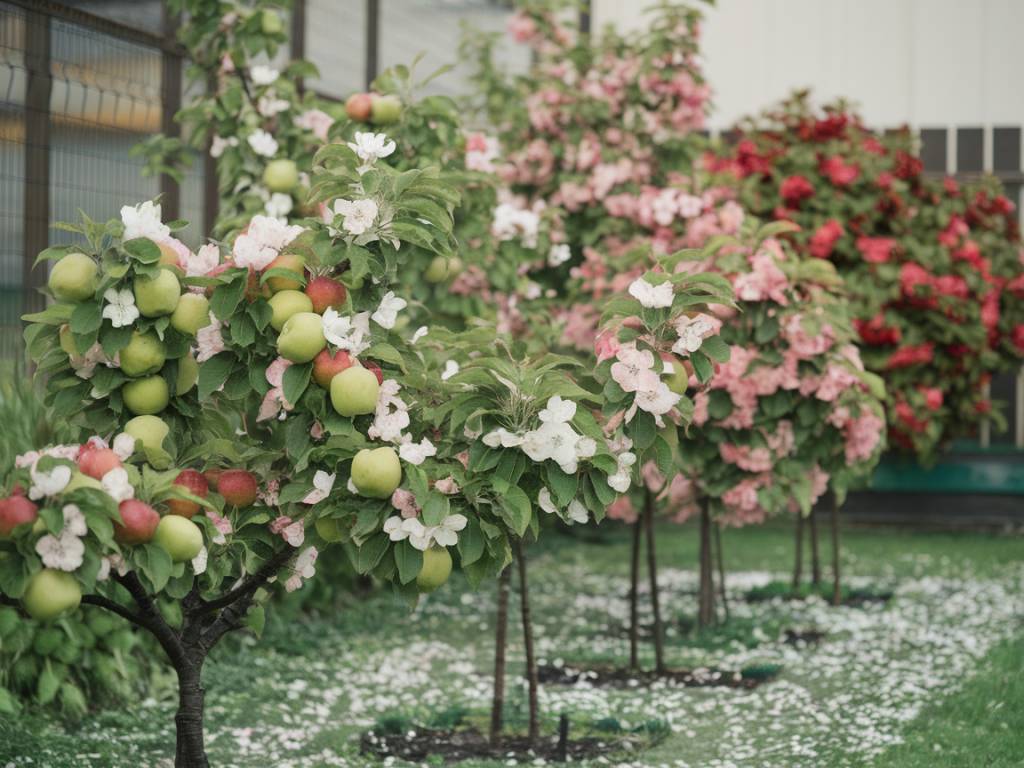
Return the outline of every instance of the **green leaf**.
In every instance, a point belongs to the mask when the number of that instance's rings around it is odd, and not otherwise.
[[[704,354],[701,349],[691,354],[690,359],[699,381],[704,383],[710,380],[713,374],[713,366],[708,356]]]
[[[461,565],[465,567],[479,560],[483,554],[485,545],[485,540],[476,517],[469,517],[466,528],[459,533],[457,549],[460,551]]]
[[[501,516],[512,531],[521,537],[525,533],[531,522],[533,511],[531,502],[522,489],[512,486],[504,489],[498,495],[496,499]]]
[[[99,330],[102,323],[102,311],[99,303],[90,301],[79,304],[75,307],[71,315],[70,322],[72,333],[85,335],[94,333]]]
[[[380,561],[388,547],[389,539],[387,535],[382,533],[378,533],[365,541],[358,549],[356,568],[358,573],[362,574],[366,574],[373,570]]]
[[[137,552],[137,561],[140,567],[151,583],[154,591],[159,592],[164,588],[172,574],[173,566],[170,555],[161,546],[150,544],[145,544]]]
[[[730,355],[730,346],[719,336],[713,336],[704,339],[700,348],[704,353],[717,362],[723,363],[728,362]]]
[[[122,245],[123,250],[133,259],[143,264],[150,265],[159,262],[161,256],[161,252],[157,244],[148,238],[136,238],[131,240],[125,241]]]
[[[199,400],[204,400],[208,398],[224,384],[231,372],[234,361],[231,352],[222,352],[201,364],[198,379]]]
[[[282,387],[285,400],[292,405],[297,404],[308,386],[312,370],[312,363],[305,363],[307,364],[297,365],[293,364],[286,369],[283,378]]]
[[[232,281],[215,289],[210,302],[210,307],[216,317],[222,320],[226,320],[235,312],[245,293],[247,285],[247,273],[240,273],[234,277]]]
[[[549,488],[554,494],[559,507],[565,508],[576,496],[578,485],[578,475],[565,473],[558,466],[551,466],[547,468],[547,479]]]
[[[415,548],[406,540],[396,544],[394,550],[394,556],[399,575],[400,583],[405,584],[409,583],[417,577],[423,565],[423,553]]]

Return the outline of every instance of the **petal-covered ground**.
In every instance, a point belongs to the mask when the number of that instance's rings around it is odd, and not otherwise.
[[[694,688],[665,683],[619,687],[542,685],[541,703],[548,732],[563,712],[570,717],[571,734],[614,739],[617,732],[638,730],[647,748],[631,753],[610,751],[589,765],[689,768],[903,765],[888,758],[910,727],[920,733],[922,711],[955,696],[977,671],[986,669],[986,654],[1021,635],[1024,549],[1019,539],[859,532],[850,536],[845,564],[852,584],[893,591],[891,599],[835,609],[818,599],[746,601],[747,590],[786,576],[788,531],[776,528],[727,534],[726,554],[737,570],[729,574],[730,622],[702,636],[690,629],[697,602],[693,569],[693,532],[667,527],[658,535],[669,666],[737,669],[762,665],[782,665],[780,677],[751,690],[718,687]],[[410,611],[384,594],[344,607],[335,616],[275,621],[261,644],[249,639],[220,653],[207,669],[209,753],[216,766],[369,766],[376,761],[358,752],[359,735],[376,724],[410,731],[429,723],[484,723],[491,696],[493,586],[473,593],[460,578]],[[613,531],[597,543],[561,539],[535,554],[530,580],[541,663],[622,662],[627,658],[628,537]],[[162,766],[173,742],[173,700],[163,695],[119,711],[100,712],[74,727],[35,717],[0,722],[0,766]],[[511,612],[508,724],[515,729],[523,724],[522,645],[515,611]],[[994,702],[1010,723],[1024,707],[1024,700]],[[793,643],[786,630],[825,633],[819,642]],[[510,759],[462,764],[468,767],[518,764]],[[647,590],[641,590],[643,624],[649,623]],[[996,742],[1014,737],[995,731],[992,754],[1003,754]],[[652,661],[650,642],[641,642],[645,665]],[[977,765],[1014,765],[978,756]],[[167,680],[153,690],[168,691]]]

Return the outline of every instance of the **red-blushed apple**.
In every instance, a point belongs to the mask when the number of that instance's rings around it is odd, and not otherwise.
[[[280,290],[271,297],[268,302],[272,312],[270,324],[273,329],[280,332],[289,318],[299,313],[312,313],[313,309],[312,302],[305,294],[297,290]]]
[[[351,366],[333,377],[330,383],[330,396],[333,407],[340,415],[350,417],[360,415],[370,414],[375,411],[379,395],[380,385],[374,373],[360,366]]]
[[[353,459],[351,467],[351,479],[358,492],[362,495],[373,498],[389,498],[398,487],[402,477],[402,470],[398,455],[391,447],[383,447],[376,449],[361,449]]]
[[[210,324],[209,311],[209,301],[205,295],[191,292],[182,295],[170,318],[170,325],[180,332],[190,336],[195,336],[198,331]]]
[[[154,537],[154,543],[166,550],[174,563],[189,561],[198,555],[203,545],[203,536],[200,528],[189,519],[174,515],[169,515],[160,519]]]
[[[379,364],[371,360],[361,361],[361,365],[368,370],[374,373],[379,384],[383,384],[383,372]]]
[[[153,241],[158,248],[161,255],[158,264],[172,270],[180,277],[184,277],[184,271],[182,267],[180,255],[170,243]]]
[[[196,497],[205,499],[209,491],[209,484],[203,474],[193,469],[185,469],[180,472],[174,481],[174,485],[180,486],[189,493]],[[196,502],[185,499],[169,498],[166,503],[169,509],[169,513],[190,519],[203,508]]]
[[[99,448],[87,443],[79,452],[78,462],[79,470],[84,474],[100,481],[107,472],[122,466],[121,458],[112,450],[108,448]]]
[[[153,374],[161,369],[166,359],[166,345],[152,332],[141,333],[134,331],[127,345],[119,351],[118,356],[120,368],[124,374],[130,377],[135,377]]]
[[[312,361],[321,350],[325,348],[326,344],[321,316],[311,312],[300,312],[288,318],[283,327],[277,341],[277,350],[280,355],[291,362],[300,364]]]
[[[258,487],[255,475],[245,470],[232,469],[224,471],[220,476],[217,483],[217,490],[229,506],[243,508],[251,506],[256,500],[258,493]]]
[[[34,522],[38,516],[38,506],[21,494],[14,494],[7,498],[0,500],[0,539],[6,539],[10,538],[12,531],[17,526]]]
[[[93,259],[82,253],[70,253],[65,256],[55,263],[51,269],[48,280],[48,287],[55,298],[62,302],[80,302],[93,297],[98,286],[98,266]]]
[[[423,564],[416,580],[417,586],[420,592],[427,593],[434,591],[447,582],[452,570],[452,559],[447,549],[442,547],[432,546],[423,552]]]
[[[164,410],[169,402],[170,392],[166,381],[160,374],[130,381],[122,387],[122,395],[125,406],[133,415],[154,415]]]
[[[314,312],[321,315],[329,308],[340,310],[344,308],[347,296],[347,290],[343,284],[327,276],[315,276],[306,284],[305,293],[311,300]]]
[[[278,256],[267,266],[266,270],[277,269],[286,269],[301,277],[305,275],[305,260],[300,254],[286,253]],[[287,290],[302,291],[303,283],[298,280],[283,276],[272,276],[266,279],[266,285],[275,293],[280,291]]]
[[[352,366],[354,362],[347,350],[338,350],[332,355],[329,349],[324,349],[314,358],[312,376],[315,382],[324,389],[329,389],[333,377]]]
[[[202,473],[207,482],[210,489],[214,491],[218,491],[220,478],[226,470],[219,468],[212,468],[206,470]]]
[[[152,540],[160,520],[160,515],[149,505],[137,499],[128,499],[119,503],[119,510],[121,522],[114,522],[114,538],[119,544],[133,545],[147,542]]]
[[[178,359],[178,370],[175,389],[175,396],[181,396],[191,390],[193,386],[197,383],[199,371],[199,366],[191,352]]]
[[[181,296],[181,288],[178,278],[170,268],[162,267],[156,277],[150,278],[140,276],[135,278],[133,288],[136,305],[142,316],[152,318],[171,314],[176,308]]]
[[[366,122],[370,119],[373,108],[373,98],[371,94],[367,93],[354,93],[348,97],[345,103],[345,108],[346,114],[351,120],[359,122]]]
[[[71,574],[58,570],[45,568],[30,576],[22,601],[26,612],[33,618],[40,621],[49,621],[79,606],[81,599],[81,589],[76,579]]]
[[[299,180],[299,174],[298,169],[294,161],[287,159],[277,159],[269,162],[265,168],[263,175],[263,182],[271,192],[282,193],[289,193],[295,188]]]
[[[398,96],[394,95],[385,95],[373,94],[371,98],[371,122],[377,125],[389,125],[395,123],[401,118],[402,108],[402,103]]]
[[[456,257],[448,258],[441,256],[436,256],[431,262],[424,274],[424,279],[430,283],[439,283],[447,281],[454,278],[462,271],[462,260]]]

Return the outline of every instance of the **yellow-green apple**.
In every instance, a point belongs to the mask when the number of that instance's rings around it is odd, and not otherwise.
[[[204,499],[208,496],[209,484],[203,474],[193,469],[186,469],[181,471],[172,484],[179,486],[192,495]],[[170,514],[190,519],[202,509],[201,505],[197,502],[185,499],[169,498],[166,503]]]
[[[284,28],[281,16],[276,12],[270,9],[263,9],[260,17],[261,29],[264,35],[272,36],[281,34]]]
[[[352,416],[369,414],[375,411],[379,395],[380,385],[374,373],[358,365],[353,365],[332,377],[330,384],[330,394],[333,407],[342,416]]]
[[[395,123],[400,119],[402,111],[402,103],[398,96],[392,95],[385,95],[373,94],[371,98],[371,122],[377,125],[387,125]]]
[[[166,550],[174,563],[189,561],[198,555],[203,545],[203,536],[200,528],[188,518],[173,515],[169,515],[160,519],[154,537],[154,543]]]
[[[58,301],[67,302],[79,302],[93,297],[98,286],[98,266],[93,259],[82,253],[70,253],[59,260],[51,269],[48,280],[48,286],[52,294]]]
[[[190,352],[178,360],[178,370],[175,388],[175,395],[180,396],[186,393],[194,387],[197,381],[199,372],[199,366],[191,352]]]
[[[326,344],[321,316],[311,312],[300,312],[288,318],[281,330],[277,343],[278,354],[294,363],[306,363],[312,361],[321,350],[325,348]]]
[[[294,161],[287,159],[277,159],[269,162],[263,172],[263,182],[271,192],[287,193],[293,190],[298,183],[299,179],[298,169]]]
[[[108,472],[122,466],[121,459],[112,449],[97,447],[88,442],[79,452],[78,461],[79,470],[86,476],[99,480]]]
[[[134,331],[128,344],[119,351],[118,358],[122,372],[131,377],[135,377],[152,374],[160,370],[166,360],[166,345],[152,332],[143,333]]]
[[[436,256],[431,262],[424,274],[424,279],[430,283],[441,283],[453,278],[459,274],[462,270],[462,263],[460,259],[456,257],[448,258],[441,256]]]
[[[53,569],[45,568],[30,576],[23,599],[23,604],[28,614],[33,618],[40,621],[49,621],[68,611],[77,608],[81,600],[81,590],[77,581],[71,574]]]
[[[417,585],[420,591],[426,593],[434,591],[447,582],[452,570],[452,558],[446,548],[434,546],[423,552],[423,563],[416,580]]]
[[[148,451],[155,455],[165,452],[163,444],[169,433],[169,425],[162,419],[153,415],[142,415],[129,420],[124,427],[124,432],[132,436],[143,451]]]
[[[359,122],[366,122],[370,119],[373,109],[373,98],[371,94],[367,93],[354,93],[348,97],[345,103],[345,108],[346,114],[351,120]]]
[[[209,301],[205,295],[191,292],[182,295],[171,315],[170,323],[177,331],[194,337],[198,331],[210,324],[209,309]]]
[[[389,498],[398,487],[402,477],[402,471],[398,455],[390,446],[374,449],[361,449],[353,459],[351,467],[351,480],[359,493],[370,498]]]
[[[272,310],[271,327],[280,332],[289,318],[299,313],[312,313],[313,307],[309,298],[303,293],[297,290],[282,290],[272,295],[268,302]]]
[[[256,479],[253,474],[245,470],[232,469],[222,472],[217,481],[217,490],[229,506],[240,508],[251,506],[257,498],[258,490]]]
[[[326,276],[315,276],[306,284],[305,293],[311,300],[314,312],[322,315],[329,307],[338,310],[343,309],[346,301],[347,291],[343,284]]]
[[[151,415],[159,413],[168,406],[170,394],[166,380],[162,376],[156,375],[130,381],[122,387],[122,396],[125,405],[133,415]]]
[[[162,266],[155,278],[149,278],[141,276],[135,278],[133,285],[134,294],[136,305],[142,316],[152,318],[171,314],[176,308],[181,296],[181,288],[178,278],[172,270]]]
[[[10,538],[12,531],[17,526],[34,522],[38,515],[38,506],[21,494],[14,494],[7,498],[0,500],[0,539],[6,539]]]
[[[59,342],[61,349],[71,356],[81,354],[78,349],[76,344],[69,324],[63,324],[59,331]]]
[[[149,505],[137,499],[128,499],[120,502],[118,509],[122,521],[114,523],[114,538],[118,543],[130,545],[144,543],[152,540],[161,518],[157,512]]]
[[[151,241],[157,245],[161,255],[158,264],[168,268],[175,272],[179,277],[184,276],[184,272],[181,267],[181,259],[179,254],[172,245],[166,242]]]
[[[300,276],[304,276],[305,270],[305,260],[301,255],[293,253],[286,253],[278,256],[267,266],[266,271],[278,268],[288,270]],[[280,276],[271,276],[266,281],[266,285],[274,292],[286,290],[293,290],[300,291],[303,287],[303,283],[292,278]]]
[[[314,524],[317,532],[325,541],[333,543],[344,540],[345,537],[340,526],[336,520],[331,518],[318,518]]]
[[[325,389],[329,389],[334,376],[354,365],[352,358],[346,350],[338,350],[332,355],[329,349],[324,349],[314,358],[312,376],[319,386]]]
[[[667,378],[666,383],[669,389],[673,392],[680,395],[685,394],[688,388],[691,369],[688,361],[684,362],[673,356],[664,357],[665,362],[669,362],[672,368],[672,372]]]
[[[76,490],[83,488],[102,490],[103,487],[99,480],[89,476],[80,471],[74,471],[68,484],[61,492],[61,494],[69,494]]]

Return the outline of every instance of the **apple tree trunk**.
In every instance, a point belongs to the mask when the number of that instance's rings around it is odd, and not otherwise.
[[[503,715],[505,695],[505,683],[508,613],[511,568],[505,568],[498,578],[494,673],[493,690],[489,737],[491,746],[496,746],[500,743],[503,724]]]
[[[639,670],[638,649],[639,633],[638,620],[638,594],[640,563],[640,554],[643,523],[639,517],[633,524],[633,529],[631,563],[631,579],[629,595],[630,613],[629,639],[630,643],[630,669]]]
[[[830,514],[831,522],[832,554],[833,587],[832,604],[838,607],[842,601],[840,562],[840,541],[839,518],[839,505],[837,497],[833,494]]]
[[[528,688],[528,709],[529,713],[528,728],[528,741],[531,746],[535,744],[539,736],[538,670],[534,647],[534,638],[529,598],[527,564],[525,552],[521,543],[517,542],[516,547],[520,586],[521,619],[524,638],[525,662],[525,671]]]
[[[700,519],[699,559],[699,592],[698,615],[698,627],[702,629],[712,626],[715,616],[715,601],[711,543],[712,538],[711,529],[713,524],[706,499],[702,504]]]
[[[644,524],[646,535],[647,556],[653,618],[653,638],[655,654],[655,671],[660,674],[665,671],[663,640],[663,628],[660,610],[660,599],[657,575],[657,564],[654,527],[654,495],[651,490],[645,488],[644,503]]]

